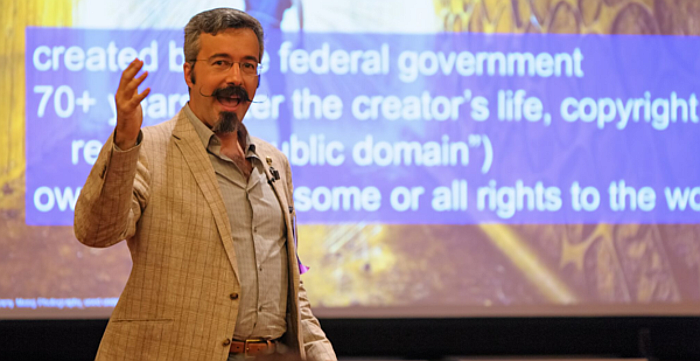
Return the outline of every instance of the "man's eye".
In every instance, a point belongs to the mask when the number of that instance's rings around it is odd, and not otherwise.
[[[257,66],[253,63],[249,63],[243,62],[245,63],[241,63],[241,66],[246,69],[250,70],[254,70],[256,67]]]
[[[228,62],[221,60],[217,61],[214,61],[212,65],[218,67],[225,67],[229,65]]]

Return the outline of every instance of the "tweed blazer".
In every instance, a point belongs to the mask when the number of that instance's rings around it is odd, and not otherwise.
[[[213,167],[192,124],[182,110],[174,118],[158,125],[143,128],[141,144],[123,153],[113,150],[113,136],[105,143],[76,203],[74,229],[79,241],[91,247],[107,247],[126,239],[133,263],[131,274],[110,319],[100,345],[96,360],[226,360],[237,319],[240,287],[236,257],[229,221]],[[287,158],[269,143],[254,138],[257,152],[262,159],[270,157],[281,178],[272,184],[284,214],[286,223],[289,273],[287,312],[287,331],[282,340],[285,345],[305,358],[313,360],[335,360],[336,356],[331,345],[311,311],[299,274],[292,228],[293,207],[291,170]],[[268,167],[264,167],[269,179],[273,178]]]

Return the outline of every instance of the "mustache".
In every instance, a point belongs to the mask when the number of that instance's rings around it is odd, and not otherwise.
[[[208,95],[203,93],[200,88],[199,92],[201,96],[208,97],[222,97],[226,98],[235,96],[239,98],[241,102],[252,102],[247,91],[243,87],[235,85],[231,85],[224,87],[215,89],[212,93]]]

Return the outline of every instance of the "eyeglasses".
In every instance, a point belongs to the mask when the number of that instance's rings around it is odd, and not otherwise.
[[[244,61],[238,62],[227,60],[217,59],[219,60],[198,59],[193,60],[198,61],[206,63],[213,71],[221,73],[228,72],[232,68],[233,64],[239,64],[239,68],[242,74],[246,76],[257,76],[261,74],[262,64],[249,61]]]

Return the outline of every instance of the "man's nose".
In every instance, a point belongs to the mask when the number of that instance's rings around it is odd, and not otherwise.
[[[242,74],[240,66],[240,63],[236,62],[234,62],[229,70],[226,75],[226,82],[229,83],[238,85],[242,84],[243,80]]]

